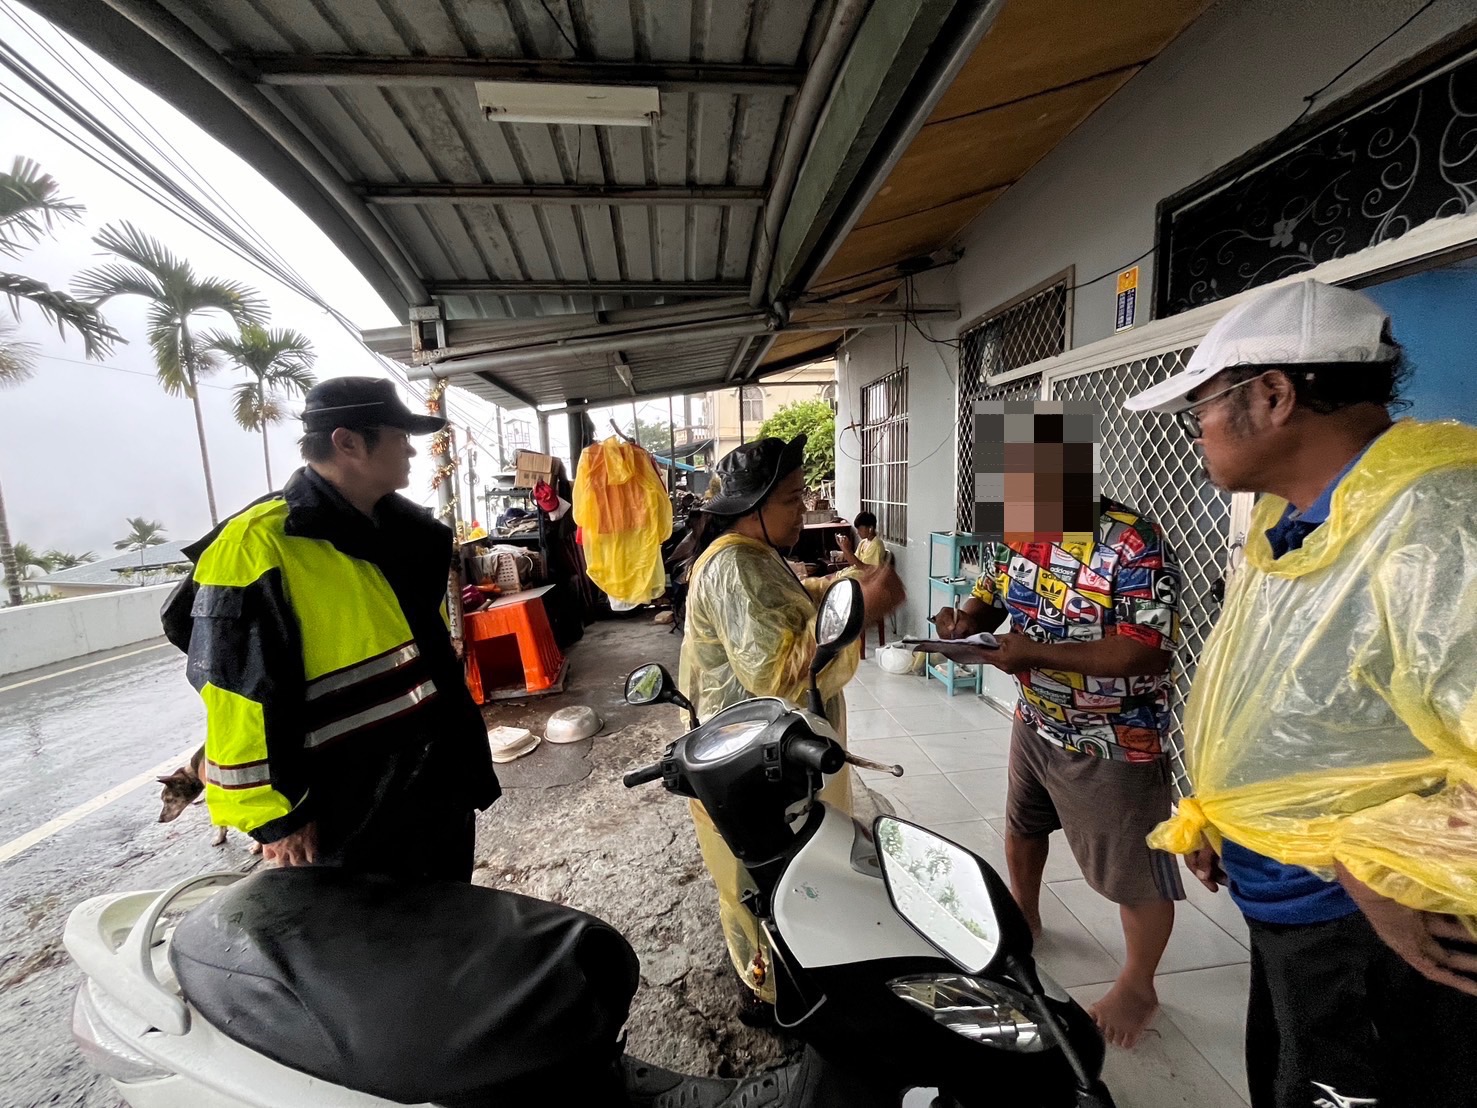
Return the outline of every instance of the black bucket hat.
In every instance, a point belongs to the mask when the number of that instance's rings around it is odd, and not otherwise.
[[[437,416],[415,413],[401,400],[393,383],[389,379],[358,376],[325,379],[312,387],[306,395],[304,409],[300,415],[306,432],[331,431],[339,427],[358,430],[373,427],[391,427],[401,429],[413,435],[433,434],[445,428],[447,421]]]
[[[777,438],[768,438],[742,445],[725,455],[716,465],[715,471],[720,484],[719,491],[701,509],[710,514],[724,516],[743,516],[759,508],[780,481],[803,465],[806,436],[801,435],[787,442]]]

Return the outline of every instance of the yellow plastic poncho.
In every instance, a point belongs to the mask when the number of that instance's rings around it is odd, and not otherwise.
[[[665,574],[660,545],[672,534],[672,504],[646,450],[613,437],[583,450],[573,489],[572,511],[581,531],[589,578],[611,598],[626,604],[642,604],[662,595],[665,590]]]
[[[817,605],[829,581],[797,582],[778,553],[766,544],[730,532],[719,537],[697,560],[692,570],[678,683],[705,722],[727,707],[753,696],[774,696],[802,704],[807,694]],[[700,851],[718,890],[720,916],[733,964],[740,977],[765,1000],[775,1000],[770,958],[753,915],[740,903],[744,891],[755,888],[751,877],[726,846],[703,807],[694,801],[691,805]],[[819,675],[827,716],[845,744],[844,688],[859,666],[859,644],[852,644]],[[846,769],[832,777],[820,793],[822,799],[849,814],[851,806],[850,774]],[[756,953],[764,970],[762,980],[754,972]]]
[[[1150,836],[1151,845],[1182,854],[1224,837],[1285,864],[1303,866],[1331,879],[1335,860],[1376,892],[1415,909],[1477,917],[1477,430],[1454,422],[1399,422],[1378,439],[1334,491],[1329,519],[1297,550],[1275,559],[1264,532],[1281,518],[1286,502],[1267,496],[1255,508],[1243,569],[1236,576],[1192,687],[1185,725],[1187,759],[1196,794]]]

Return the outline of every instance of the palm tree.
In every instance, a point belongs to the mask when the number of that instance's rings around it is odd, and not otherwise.
[[[223,312],[240,326],[265,319],[265,305],[257,291],[240,282],[198,276],[190,264],[128,222],[106,227],[92,241],[123,261],[104,264],[80,275],[73,284],[76,291],[101,303],[119,295],[137,295],[149,300],[148,337],[154,354],[159,382],[169,395],[186,395],[193,404],[212,526],[219,522],[198,391],[200,378],[214,368],[209,353],[196,340],[191,329],[191,318],[209,312]]]
[[[27,576],[26,570],[35,567],[44,573],[51,573],[55,566],[50,556],[39,552],[24,543],[15,543],[12,548],[15,559],[19,566],[22,577]]]
[[[140,556],[140,570],[144,565],[144,552],[150,547],[162,544],[167,540],[162,522],[146,520],[142,517],[133,517],[126,520],[131,529],[130,533],[113,544],[116,551],[137,551]]]
[[[84,207],[60,196],[60,185],[33,161],[17,157],[8,172],[0,172],[0,256],[18,258],[30,245],[51,234],[59,223],[79,221]],[[22,302],[35,308],[65,336],[69,327],[82,339],[87,358],[103,357],[122,338],[101,315],[96,305],[76,299],[22,274],[0,272],[0,292],[8,299],[12,313],[18,314]],[[34,366],[35,346],[10,339],[13,329],[7,321],[0,321],[0,387],[16,384],[30,376]],[[0,492],[0,575],[6,580],[9,604],[21,604],[21,569],[12,551],[3,496]]]
[[[284,419],[286,412],[276,392],[303,395],[317,382],[311,370],[315,357],[311,342],[299,331],[288,329],[268,329],[261,324],[249,323],[242,326],[237,335],[215,330],[202,338],[208,350],[222,354],[253,378],[237,386],[234,396],[236,421],[247,431],[261,431],[268,492],[273,490],[267,435],[269,425]]]
[[[46,552],[45,556],[51,564],[52,572],[60,570],[73,568],[96,561],[98,556],[95,552],[87,551],[79,554],[55,549]]]

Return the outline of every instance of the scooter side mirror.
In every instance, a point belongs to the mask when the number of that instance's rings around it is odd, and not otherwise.
[[[625,686],[625,699],[628,704],[639,706],[663,701],[676,688],[670,675],[661,664],[649,663],[636,668],[628,675]]]
[[[817,674],[845,648],[859,637],[863,630],[864,607],[860,584],[855,579],[845,578],[834,582],[826,591],[819,606],[815,629],[817,648],[811,671]]]
[[[625,687],[625,699],[628,704],[642,706],[657,703],[670,703],[687,711],[692,727],[699,726],[694,706],[678,689],[676,683],[664,666],[657,663],[648,663],[638,667],[627,676]]]
[[[927,941],[969,975],[984,975],[1000,957],[1020,958],[1030,954],[1032,942],[1028,926],[1003,882],[985,863],[964,848],[925,829],[890,816],[880,816],[874,827],[885,884],[894,908]]]

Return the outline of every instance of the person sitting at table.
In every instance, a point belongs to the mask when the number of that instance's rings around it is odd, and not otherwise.
[[[842,558],[849,567],[859,569],[880,565],[887,552],[884,543],[877,534],[877,522],[874,513],[864,511],[856,515],[853,526],[860,541],[854,547],[850,536],[843,533],[838,538],[838,544]]]

